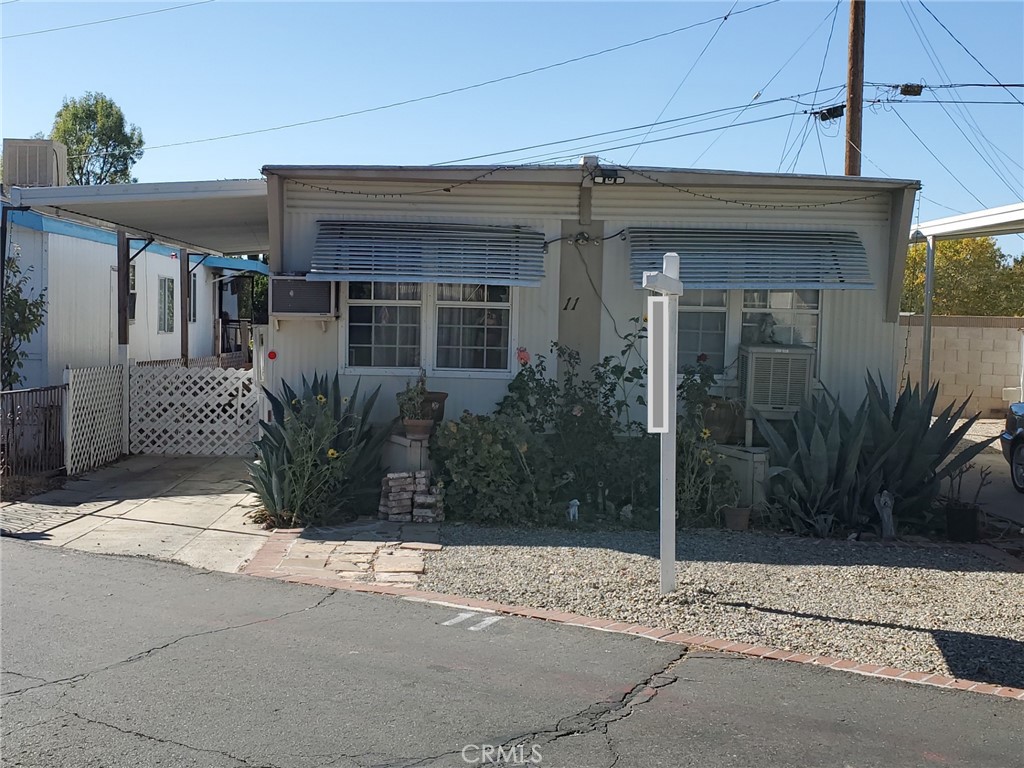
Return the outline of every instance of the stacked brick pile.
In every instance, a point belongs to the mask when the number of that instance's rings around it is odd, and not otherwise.
[[[396,522],[407,522],[428,523],[444,521],[443,495],[440,487],[431,484],[431,474],[428,469],[414,472],[399,472],[387,474],[382,482],[382,492],[378,510],[380,519]]]

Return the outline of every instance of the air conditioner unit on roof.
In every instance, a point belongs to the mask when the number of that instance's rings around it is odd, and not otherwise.
[[[743,345],[739,347],[738,374],[742,396],[746,403],[746,418],[753,418],[755,411],[768,419],[788,419],[799,410],[801,404],[811,393],[815,351],[812,347],[801,345]]]
[[[336,292],[336,286],[334,282],[307,281],[304,276],[271,276],[269,283],[269,315],[281,317],[305,317],[322,319],[337,316]]]

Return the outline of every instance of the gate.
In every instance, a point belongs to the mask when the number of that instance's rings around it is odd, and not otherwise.
[[[5,476],[45,475],[57,472],[64,467],[65,461],[62,428],[62,415],[66,389],[65,385],[0,392],[0,469]]]
[[[251,370],[210,368],[151,367],[129,367],[129,449],[131,453],[210,455],[240,455],[252,453],[252,442],[257,438],[257,393]]]

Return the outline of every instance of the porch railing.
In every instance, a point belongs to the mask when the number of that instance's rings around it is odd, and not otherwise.
[[[66,387],[62,385],[39,388],[0,392],[0,471],[5,476],[24,476],[54,474],[64,468],[63,410],[66,394]]]

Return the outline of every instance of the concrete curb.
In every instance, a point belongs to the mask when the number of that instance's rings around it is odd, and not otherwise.
[[[638,625],[525,606],[512,606],[491,601],[419,590],[408,586],[355,582],[311,575],[278,571],[274,567],[286,554],[290,545],[301,533],[303,529],[278,529],[241,572],[247,575],[338,590],[397,597],[413,601],[443,604],[449,607],[464,608],[642,637],[656,641],[768,660],[800,663],[876,678],[899,681],[952,690],[961,690],[1024,701],[1024,689],[1015,688],[935,674],[824,656],[806,654],[765,646],[738,642],[720,638],[680,633],[670,629]],[[1019,572],[1024,572],[1023,562],[994,547],[982,543],[958,546]]]

